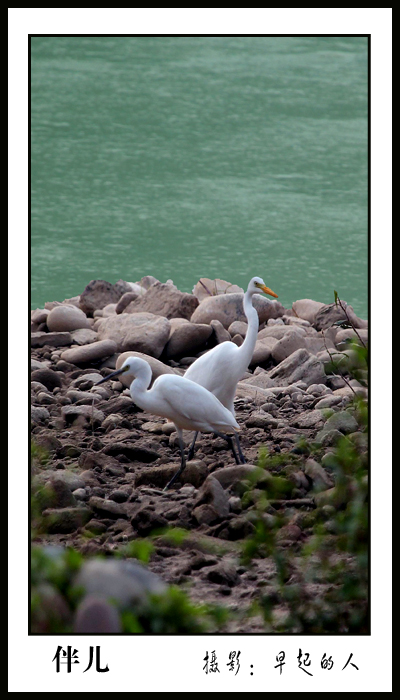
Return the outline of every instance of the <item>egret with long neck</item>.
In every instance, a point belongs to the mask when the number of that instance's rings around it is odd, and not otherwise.
[[[276,298],[278,295],[268,288],[260,277],[253,277],[250,281],[243,299],[243,308],[248,324],[245,340],[239,347],[231,341],[225,341],[200,357],[189,367],[184,376],[202,386],[215,395],[224,406],[234,415],[234,400],[237,384],[243,376],[251,361],[256,343],[259,325],[258,311],[253,307],[253,296],[261,291]],[[235,434],[236,443],[240,461],[244,463],[246,461],[241,449],[238,436]],[[193,456],[197,433],[189,450],[189,457]],[[234,451],[235,460],[238,460]]]
[[[234,416],[215,396],[202,386],[180,375],[162,375],[156,379],[151,389],[148,389],[152,378],[152,372],[149,363],[142,358],[134,357],[128,357],[120,368],[98,382],[100,384],[114,377],[124,374],[128,379],[132,378],[130,389],[131,398],[139,407],[148,412],[171,420],[175,425],[178,436],[181,455],[181,465],[179,469],[166,486],[164,490],[169,488],[185,469],[186,464],[182,431],[186,430],[215,433],[224,437],[220,431],[235,432],[239,427]]]

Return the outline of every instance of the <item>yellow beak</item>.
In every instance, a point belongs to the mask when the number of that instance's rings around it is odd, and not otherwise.
[[[268,294],[276,298],[278,298],[278,295],[269,288],[264,285],[262,287],[260,284],[260,287],[264,293]]]

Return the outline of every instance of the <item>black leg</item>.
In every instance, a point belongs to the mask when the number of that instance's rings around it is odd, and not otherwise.
[[[181,454],[181,465],[179,469],[168,483],[164,488],[163,491],[167,491],[170,487],[182,473],[184,470],[186,466],[186,462],[184,452],[184,446],[182,438],[182,434],[181,436],[178,432],[179,438],[179,443]]]
[[[222,433],[218,432],[214,432],[214,434],[226,440],[230,448],[235,459],[236,464],[240,464],[241,462],[236,453],[234,446],[232,437],[230,435],[226,435]]]
[[[194,438],[188,452],[187,461],[189,461],[193,458],[194,454],[194,448],[195,444],[198,434],[198,432],[196,432],[194,436]]]
[[[235,438],[237,450],[240,459],[240,463],[245,464],[247,461],[243,453],[240,445],[239,436],[236,432],[235,434]]]

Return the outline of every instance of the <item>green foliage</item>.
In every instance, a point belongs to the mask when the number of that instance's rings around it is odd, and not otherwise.
[[[358,420],[359,432],[341,438],[332,450],[328,465],[335,482],[335,489],[318,494],[314,511],[299,514],[298,521],[303,527],[312,526],[312,535],[304,545],[299,541],[289,547],[282,542],[282,528],[292,522],[293,511],[289,509],[286,516],[278,512],[272,518],[270,504],[274,490],[264,489],[264,498],[258,498],[253,513],[254,532],[244,542],[242,548],[242,561],[248,566],[255,558],[270,557],[275,563],[275,577],[270,583],[274,593],[260,596],[259,604],[268,630],[281,633],[323,634],[332,633],[368,634],[368,480],[365,442],[354,438],[368,433],[368,412],[366,400],[356,396],[349,409]],[[263,449],[259,462],[265,467],[269,460],[268,453]],[[307,445],[309,452],[318,452],[319,446]],[[248,491],[243,497],[245,505],[252,499]],[[281,614],[283,606],[286,614]],[[328,498],[333,499],[330,506]],[[325,497],[327,505],[323,505]]]

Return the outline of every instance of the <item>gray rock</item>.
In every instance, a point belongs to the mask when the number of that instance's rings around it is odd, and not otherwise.
[[[167,589],[166,584],[155,574],[151,572],[145,567],[134,560],[123,560],[95,558],[84,562],[74,581],[75,585],[84,589],[87,594],[99,596],[108,600],[114,600],[120,608],[124,608],[145,603],[149,594],[163,594]]]
[[[352,414],[347,411],[341,411],[334,414],[326,421],[325,426],[325,430],[338,430],[342,433],[346,434],[351,433],[357,431],[358,427],[357,421]]]
[[[313,483],[313,487],[314,491],[318,492],[326,490],[331,488],[335,485],[330,475],[326,471],[319,463],[312,459],[308,459],[305,466],[305,474],[310,477]]]
[[[128,305],[133,301],[134,301],[138,298],[139,294],[135,292],[131,291],[127,292],[121,297],[116,305],[115,309],[115,313],[118,314],[123,313]]]
[[[45,332],[40,331],[31,333],[31,348],[39,348],[48,345],[54,347],[68,346],[72,344],[72,335],[68,332]]]
[[[214,332],[218,344],[231,340],[231,336],[229,332],[224,327],[220,321],[215,319],[210,322],[211,327]]]
[[[368,322],[363,320],[356,316],[352,307],[342,300],[342,304],[346,310],[346,312],[338,305],[334,303],[328,305],[324,305],[318,312],[315,317],[314,326],[317,330],[327,329],[335,323],[342,320],[347,321],[347,316],[355,328],[368,328]]]
[[[88,405],[69,405],[61,407],[61,415],[68,426],[80,417],[85,423],[96,425],[101,425],[105,417],[104,413],[98,409]]]
[[[215,566],[208,568],[205,573],[205,576],[207,580],[213,583],[225,585],[232,587],[239,583],[240,578],[237,572],[237,566],[232,562],[221,562]]]
[[[90,324],[89,320],[84,312],[73,305],[63,305],[56,307],[49,312],[46,323],[49,331],[71,331],[84,328],[90,328]]]
[[[235,321],[241,321],[246,322],[247,320],[243,310],[243,295],[238,293],[224,294],[207,298],[202,301],[191,317],[191,321],[195,323],[204,323],[209,324],[213,320],[219,320],[226,329]],[[270,318],[275,318],[282,315],[284,308],[279,302],[270,300],[257,294],[253,296],[253,305],[258,312],[260,324]]]
[[[76,507],[54,508],[49,508],[43,511],[42,516],[44,520],[44,524],[47,531],[51,534],[59,533],[66,534],[74,532],[79,528],[84,526],[91,518],[93,514],[89,508],[80,505]]]
[[[93,316],[94,311],[97,309],[102,309],[107,305],[111,303],[117,303],[123,294],[127,291],[131,291],[127,285],[126,289],[120,282],[114,285],[110,283],[102,280],[92,280],[85,288],[80,297],[79,305],[81,310],[88,316]]]
[[[271,352],[272,356],[276,363],[280,363],[298,349],[305,348],[305,344],[306,338],[295,332],[287,332],[273,347]]]
[[[53,391],[54,387],[61,387],[62,385],[60,374],[49,368],[47,368],[34,370],[31,374],[31,380],[39,382],[45,386],[49,391]]]
[[[115,606],[107,601],[103,598],[93,595],[87,595],[79,604],[75,613],[73,625],[73,634],[114,634],[122,632],[122,626],[120,621],[119,614]]]
[[[279,341],[275,337],[267,336],[268,337],[259,338],[257,339],[250,364],[250,366],[258,365],[264,363],[268,361],[272,355],[273,350]]]
[[[352,327],[347,329],[341,329],[337,331],[335,339],[335,343],[336,347],[343,345],[350,346],[353,341],[356,341],[359,346],[363,343],[367,346],[368,344],[368,329],[362,329],[364,328],[357,329],[357,333]],[[359,342],[361,338],[362,343]]]
[[[90,343],[93,343],[97,341],[98,337],[96,332],[90,328],[81,328],[71,332],[72,339],[74,344],[81,346],[82,345],[86,345]]]
[[[159,358],[168,340],[170,331],[170,323],[166,318],[150,313],[139,313],[126,313],[105,318],[100,321],[97,329],[99,338],[103,340],[107,339],[111,339],[115,341],[118,352],[136,351]],[[147,294],[142,299],[146,298]]]
[[[217,518],[226,518],[229,513],[229,499],[227,493],[221,485],[220,482],[211,475],[209,475],[199,490],[194,506],[198,506],[205,504],[211,505],[216,514]]]
[[[277,365],[269,374],[270,378],[274,380],[276,385],[283,386],[287,386],[301,380],[308,385],[319,383],[326,383],[326,377],[323,364],[318,358],[310,354],[306,349],[300,348],[294,352],[288,357]]]
[[[175,357],[185,356],[192,352],[195,354],[205,343],[211,335],[213,330],[211,325],[203,324],[193,324],[188,322],[178,325],[173,331],[164,349],[165,357],[169,359]]]
[[[340,396],[335,396],[331,394],[324,397],[319,401],[315,404],[315,409],[319,409],[320,410],[326,408],[330,408],[337,405],[341,403],[342,399]]]
[[[324,305],[323,303],[314,301],[310,299],[304,299],[296,301],[292,304],[292,308],[297,317],[307,320],[310,324],[314,324],[315,318],[317,313],[321,310]]]
[[[31,406],[31,422],[35,424],[47,423],[50,419],[50,414],[48,410],[43,407]]]
[[[279,421],[272,416],[266,412],[253,412],[250,416],[246,421],[246,426],[250,428],[254,427],[263,429],[270,428],[277,428]]]
[[[258,476],[262,479],[267,472],[253,465],[247,464],[225,467],[218,469],[212,473],[212,476],[219,481],[223,488],[228,488],[239,481],[248,479],[252,481],[256,480]]]
[[[102,517],[111,518],[128,518],[126,511],[125,506],[122,504],[109,499],[104,499],[96,496],[92,496],[89,500],[89,507],[96,513]]]
[[[141,312],[145,312],[162,316],[168,319],[176,317],[181,317],[189,319],[198,305],[198,300],[194,295],[181,292],[172,285],[162,283],[157,281],[151,285],[144,296],[138,298],[126,307],[125,312],[131,314]]]
[[[237,334],[239,334],[244,338],[246,335],[248,327],[248,324],[245,322],[239,321],[235,321],[229,326],[228,331],[232,337]]]
[[[295,427],[302,428],[312,428],[317,427],[323,424],[325,420],[324,415],[322,411],[317,409],[312,411],[306,411],[297,416],[289,423]]]
[[[61,359],[67,362],[78,365],[90,363],[94,361],[100,360],[115,353],[117,350],[117,344],[110,338],[91,343],[88,345],[75,347],[64,351],[61,355]]]

